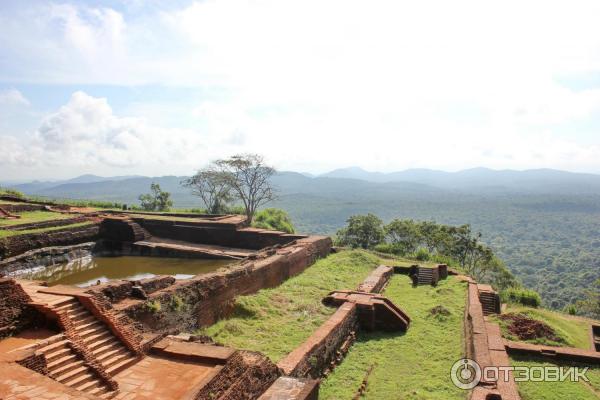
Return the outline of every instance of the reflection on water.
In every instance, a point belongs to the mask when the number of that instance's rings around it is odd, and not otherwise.
[[[60,284],[75,285],[82,287],[94,284],[98,281],[105,282],[115,279],[127,279],[134,280],[147,278],[159,275],[170,275],[178,279],[190,278],[197,274],[211,272],[230,264],[231,260],[210,260],[194,259],[122,256],[124,257],[87,257],[78,259],[65,263],[43,267],[18,276],[18,278],[47,281],[49,286]]]

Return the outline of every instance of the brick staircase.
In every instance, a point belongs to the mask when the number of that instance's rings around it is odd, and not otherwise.
[[[5,208],[0,207],[0,218],[9,219],[17,219],[21,217],[19,215],[15,215],[4,209]]]
[[[151,237],[150,233],[140,226],[139,224],[132,220],[126,220],[126,222],[131,228],[133,232],[134,237],[134,241],[141,241],[149,239]]]
[[[84,360],[76,353],[72,349],[68,344],[69,340],[63,340],[39,349],[45,356],[50,377],[59,382],[80,391],[97,396],[101,398],[108,399],[112,397],[114,393],[110,389],[91,367],[86,365]]]
[[[499,297],[497,293],[490,288],[489,290],[479,288],[479,298],[482,305],[483,313],[485,315],[495,314],[499,314],[501,310],[501,306]],[[482,286],[481,284],[477,286]]]
[[[77,299],[73,298],[54,306],[55,310],[59,312],[65,312],[72,322],[78,335],[82,340],[85,347],[89,350],[110,376],[113,376],[125,368],[138,361],[138,357],[131,351],[125,347],[122,343],[110,330],[107,326],[81,305]]]
[[[418,285],[436,285],[439,279],[438,270],[433,268],[427,268],[418,266],[417,270],[416,283]]]

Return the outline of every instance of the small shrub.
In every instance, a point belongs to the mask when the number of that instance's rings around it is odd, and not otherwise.
[[[541,297],[536,291],[528,289],[522,288],[512,287],[502,291],[500,294],[503,303],[516,303],[528,306],[538,308],[541,304]]]
[[[573,304],[569,304],[571,305],[566,306],[564,310],[564,312],[570,315],[577,315],[577,307]]]
[[[170,308],[174,311],[178,312],[184,310],[186,306],[186,305],[182,298],[176,295],[175,295],[171,297],[170,304]]]
[[[419,261],[428,261],[430,258],[430,254],[427,249],[423,248],[419,248],[415,254],[415,259]]]
[[[153,313],[157,313],[161,311],[161,305],[160,301],[156,300],[152,300],[154,301],[150,301],[146,302],[146,306],[149,311]]]

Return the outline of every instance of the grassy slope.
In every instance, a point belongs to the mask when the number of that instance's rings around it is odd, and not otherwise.
[[[586,374],[590,381],[589,383],[581,382],[518,382],[518,388],[523,400],[547,400],[566,399],[589,400],[596,400],[600,398],[600,367],[595,367]],[[551,363],[545,360],[537,359],[528,359],[520,357],[515,357],[511,359],[513,366],[519,366],[550,367],[548,366],[570,367],[571,365]],[[582,367],[582,365],[572,365]]]
[[[361,333],[345,359],[321,385],[320,399],[352,399],[356,393],[369,368],[375,365],[369,377],[365,398],[375,400],[398,399],[437,399],[442,400],[465,399],[467,393],[453,386],[449,372],[454,362],[464,356],[463,317],[466,295],[466,284],[453,278],[441,281],[438,287],[425,286],[413,287],[408,276],[395,275],[384,293],[412,318],[411,325],[406,334],[374,333]],[[450,311],[451,315],[444,320],[439,320],[428,311],[441,304]]]
[[[84,222],[67,225],[52,227],[34,229],[17,231],[12,231],[0,230],[0,238],[4,238],[14,236],[27,234],[34,233],[40,233],[53,231],[65,229],[78,227],[92,224],[93,222],[86,221]]]
[[[538,309],[526,307],[518,305],[510,304],[507,309],[506,313],[523,313],[534,319],[545,322],[557,332],[559,336],[563,338],[565,342],[562,346],[573,347],[584,349],[590,349],[591,345],[590,340],[590,324],[584,320],[576,318],[557,312],[552,311],[545,309]],[[504,328],[504,324],[500,320],[500,326],[502,327],[504,336],[512,340],[517,340],[511,336]],[[530,341],[528,342],[551,345],[561,345],[558,343],[552,343],[540,341]]]
[[[15,225],[45,221],[71,218],[75,217],[72,215],[59,213],[46,211],[32,211],[30,212],[23,212],[17,214],[22,218],[16,219],[0,219],[0,230],[2,226],[8,226]]]
[[[322,305],[321,300],[328,292],[338,289],[355,289],[380,261],[377,257],[362,251],[349,251],[332,255],[317,262],[301,274],[288,280],[276,288],[262,290],[256,294],[237,298],[235,313],[232,317],[218,322],[214,325],[201,331],[213,337],[216,341],[236,348],[253,350],[262,352],[276,362],[285,356],[310,336],[335,310]]]

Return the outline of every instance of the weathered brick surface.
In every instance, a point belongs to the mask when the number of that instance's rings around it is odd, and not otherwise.
[[[97,239],[99,234],[99,224],[92,224],[82,226],[57,230],[48,232],[19,235],[0,239],[0,258],[12,257],[30,250],[53,246],[64,246],[93,241]]]
[[[282,369],[285,375],[297,377],[308,377],[319,378],[322,374],[336,357],[338,350],[345,341],[353,337],[358,327],[358,315],[356,303],[345,303],[339,307],[333,315],[327,320],[303,343],[277,364]]]
[[[90,218],[83,216],[79,216],[73,218],[52,220],[39,222],[20,224],[7,226],[3,227],[4,230],[19,231],[24,230],[45,228],[50,227],[70,225],[87,221]]]
[[[300,240],[294,245],[277,250],[274,255],[244,263],[224,271],[219,271],[198,276],[189,280],[181,280],[166,288],[149,295],[149,301],[156,301],[161,303],[161,311],[149,309],[146,302],[138,302],[124,309],[128,316],[143,324],[147,331],[162,332],[177,330],[193,330],[199,327],[208,326],[229,314],[233,309],[235,297],[254,293],[264,288],[275,287],[290,277],[301,273],[318,258],[328,255],[332,239],[323,237],[312,237]],[[185,307],[173,308],[172,300],[176,295],[183,303]]]
[[[155,220],[140,218],[134,218],[135,221],[154,236],[194,243],[210,244],[240,248],[255,249],[260,249],[276,245],[282,245],[290,243],[296,240],[306,238],[304,235],[292,235],[280,232],[251,228],[244,228],[240,229],[237,225],[218,224],[214,223],[186,221],[186,222],[163,220]]]
[[[280,376],[280,372],[275,364],[274,364],[265,356],[259,353],[244,351],[237,351],[227,362],[218,374],[213,377],[199,392],[196,397],[196,400],[251,400],[256,399]]]
[[[13,279],[5,278],[0,278],[0,338],[14,334],[30,326],[34,325],[44,318],[34,309],[26,304],[32,300],[20,286]]]
[[[283,376],[277,379],[259,399],[260,400],[317,400],[318,398],[319,380],[306,379]]]

